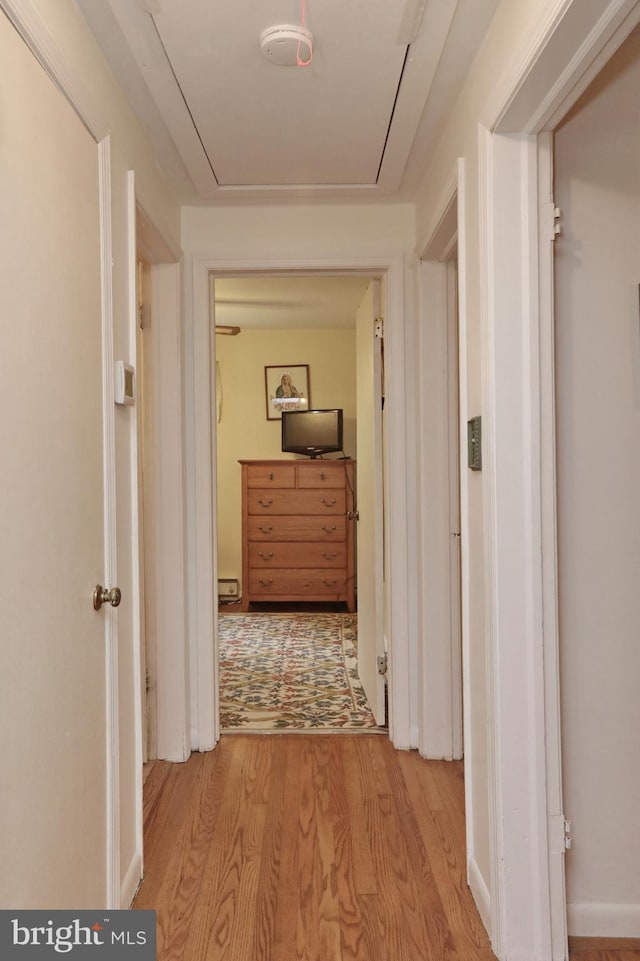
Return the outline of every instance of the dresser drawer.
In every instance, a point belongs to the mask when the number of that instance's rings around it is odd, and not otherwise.
[[[325,572],[310,570],[251,571],[249,575],[249,589],[252,595],[268,595],[279,596],[284,595],[309,596],[317,596],[338,598],[346,593],[348,580],[346,569],[334,570]]]
[[[302,488],[322,488],[344,489],[346,484],[346,474],[344,465],[338,462],[336,466],[325,463],[308,463],[296,466],[297,487]]]
[[[295,463],[273,465],[253,464],[247,466],[247,484],[248,488],[263,488],[267,489],[276,488],[286,488],[291,489],[295,487],[296,480]]]
[[[309,516],[276,516],[270,517],[249,516],[247,520],[248,541],[319,541],[323,542],[344,541],[346,537],[346,516],[333,516],[325,518],[313,515]]]
[[[300,515],[304,514],[311,515],[320,514],[337,515],[346,513],[346,494],[344,490],[309,490],[303,491],[257,490],[248,490],[248,510],[250,515]]]
[[[274,542],[270,543],[249,543],[249,568],[295,568],[299,569],[320,568],[346,568],[347,564],[346,544],[342,543],[329,544],[308,542]]]
[[[356,610],[355,583],[356,578],[354,541],[355,526],[348,514],[354,507],[355,463],[351,459],[331,460],[314,459],[270,460],[242,460],[242,531],[243,535],[242,566],[242,610],[247,611],[253,601],[266,602],[345,602],[350,613]]]

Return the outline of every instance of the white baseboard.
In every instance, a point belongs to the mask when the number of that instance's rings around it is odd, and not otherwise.
[[[598,902],[583,902],[581,903],[568,903],[567,908],[568,932],[570,936],[586,937],[640,938],[640,904],[614,904]]]
[[[468,864],[468,874],[469,886],[480,915],[483,924],[489,936],[491,936],[491,916],[490,895],[489,890],[482,875],[475,859],[471,858]]]
[[[121,909],[127,909],[131,907],[142,877],[142,862],[140,853],[136,852],[133,857],[121,885],[120,900]]]

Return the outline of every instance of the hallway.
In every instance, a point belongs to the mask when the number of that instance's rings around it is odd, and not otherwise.
[[[145,875],[134,908],[158,910],[158,961],[220,961],[292,961],[303,958],[318,961],[411,961],[455,959],[490,961],[494,957],[466,884],[464,848],[464,800],[462,763],[423,761],[416,752],[397,752],[386,737],[361,735],[298,735],[260,736],[226,735],[213,753],[194,754],[186,764],[153,763],[145,784]]]

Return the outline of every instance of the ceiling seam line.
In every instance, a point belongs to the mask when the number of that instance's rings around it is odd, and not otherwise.
[[[388,126],[383,146],[379,165],[376,177],[375,183],[378,184],[387,146],[400,91],[401,86],[409,54],[410,45],[407,45],[399,79],[391,112]]]
[[[220,183],[203,141],[192,113],[189,107],[186,97],[173,67],[159,30],[151,12],[149,15],[160,44],[164,53],[168,66],[173,76],[193,126],[193,128],[200,143],[208,165],[217,184],[220,185]]]

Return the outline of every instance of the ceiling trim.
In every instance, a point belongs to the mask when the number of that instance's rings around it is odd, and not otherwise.
[[[418,126],[426,105],[423,91],[430,91],[459,0],[443,0],[438,4],[429,4],[418,38],[409,48],[401,83],[378,178],[377,186],[390,193],[399,189]]]
[[[203,197],[208,196],[217,189],[217,181],[169,62],[151,13],[142,9],[139,5],[131,0],[106,0],[112,10],[122,34],[136,61],[139,70],[157,107],[161,112],[176,147],[198,194]]]

